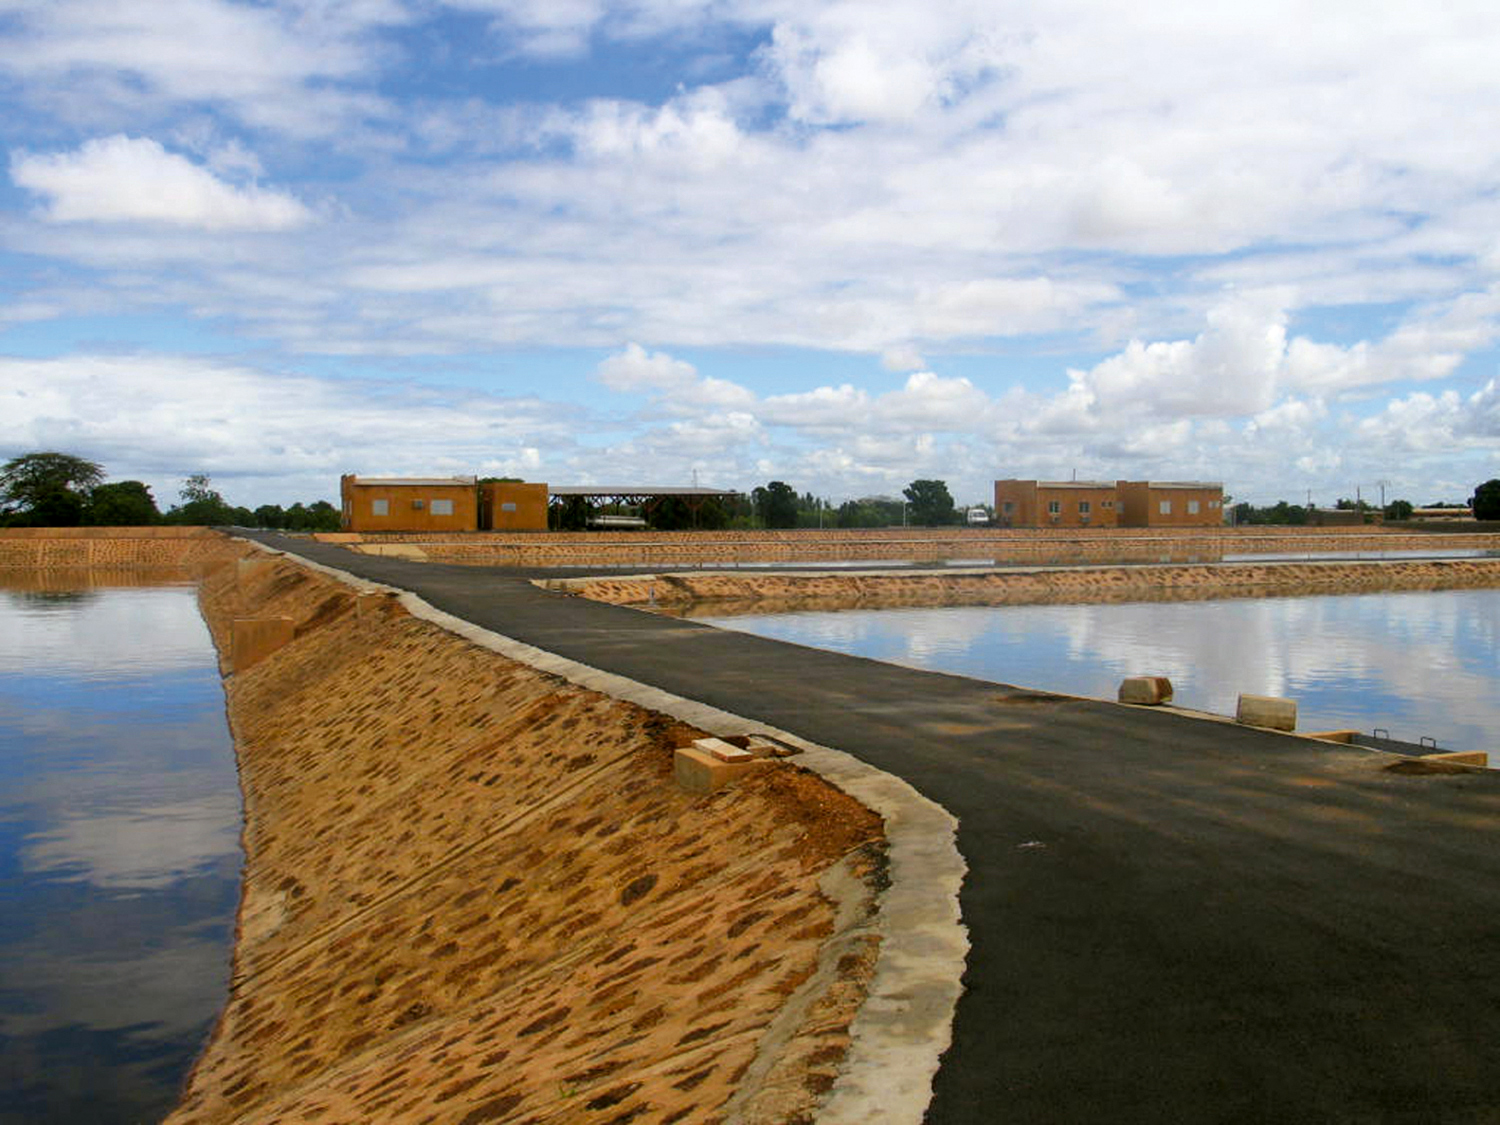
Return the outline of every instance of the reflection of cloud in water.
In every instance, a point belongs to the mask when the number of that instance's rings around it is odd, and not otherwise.
[[[102,948],[86,958],[53,954],[45,948],[23,945],[11,947],[10,956],[25,967],[25,976],[8,983],[8,990],[35,1001],[29,1004],[9,1004],[0,1015],[0,1027],[8,1037],[45,1033],[57,1027],[58,1013],[67,1013],[68,1022],[98,1030],[131,1029],[134,1037],[156,1039],[178,1036],[200,1030],[222,997],[229,970],[229,953],[222,932],[200,926],[201,934],[181,930],[165,935],[164,948],[146,953],[132,946],[117,958]]]
[[[33,675],[144,677],[167,668],[202,667],[209,643],[192,588],[168,587],[108,591],[108,596],[68,599],[64,612],[35,595],[0,592],[0,666],[0,672],[22,672]]]
[[[1434,734],[1444,746],[1489,749],[1500,714],[1496,666],[1500,653],[1500,596],[1490,590],[1449,591],[1212,600],[806,612],[778,618],[718,618],[714,623],[851,653],[1049,690],[1111,698],[1126,675],[1153,674],[1171,678],[1180,704],[1230,714],[1239,692],[1297,697],[1304,731],[1324,726],[1389,727],[1398,738]]]
[[[236,793],[221,792],[186,801],[135,808],[129,811],[64,813],[43,831],[29,835],[20,853],[23,871],[85,881],[109,889],[156,889],[201,871],[223,857],[237,855],[240,811]]]

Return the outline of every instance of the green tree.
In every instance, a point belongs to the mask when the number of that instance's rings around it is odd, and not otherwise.
[[[179,492],[181,503],[169,510],[164,519],[166,523],[185,525],[223,525],[240,522],[248,523],[254,519],[253,514],[242,509],[238,511],[227,504],[219,493],[211,487],[211,477],[200,473],[188,476]]]
[[[285,515],[280,505],[260,505],[254,510],[253,515],[255,526],[271,529],[279,529],[284,526]]]
[[[20,521],[35,527],[72,527],[80,525],[83,521],[85,499],[76,492],[60,486],[46,486],[35,494],[29,507]]]
[[[1476,520],[1500,520],[1500,479],[1491,479],[1478,486],[1470,500],[1470,506]]]
[[[1413,506],[1409,501],[1402,499],[1397,499],[1386,505],[1383,511],[1385,519],[1392,521],[1405,521],[1411,519],[1413,511]]]
[[[90,525],[103,526],[147,526],[160,522],[161,515],[148,486],[140,481],[130,480],[97,485],[90,491],[84,513],[84,521]]]
[[[796,528],[798,521],[798,497],[794,490],[783,481],[771,481],[766,486],[754,488],[752,495],[755,508],[766,528]]]
[[[945,482],[940,480],[914,480],[902,492],[909,503],[908,522],[915,525],[936,526],[954,523],[956,519],[955,505]]]
[[[341,526],[341,514],[338,508],[326,500],[318,500],[309,505],[307,509],[308,517],[308,530],[317,532],[328,531],[338,531]]]
[[[587,529],[590,512],[587,502],[580,496],[569,496],[564,499],[562,503],[549,506],[549,527],[554,530],[583,530]]]
[[[76,526],[81,520],[88,491],[104,479],[104,469],[97,463],[72,455],[54,452],[36,452],[13,458],[0,467],[0,507],[21,513],[25,521],[36,526]]]

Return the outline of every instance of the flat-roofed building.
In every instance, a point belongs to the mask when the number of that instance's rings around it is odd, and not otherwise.
[[[365,477],[346,474],[341,477],[342,520],[345,530],[363,532],[398,531],[474,531],[478,526],[478,503],[476,478],[472,476],[418,478]]]
[[[487,482],[479,486],[479,527],[483,530],[511,531],[522,530],[547,530],[548,523],[549,486],[545,483],[505,482]]]
[[[1223,485],[1219,482],[1162,482],[1121,480],[1117,482],[1118,524],[1122,527],[1195,527],[1218,526],[1223,523]]]
[[[1008,479],[995,482],[994,506],[996,523],[1003,527],[1115,527],[1117,523],[1115,483],[1099,481],[1044,481]]]

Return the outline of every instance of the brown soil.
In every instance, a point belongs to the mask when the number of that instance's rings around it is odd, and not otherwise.
[[[1016,569],[957,572],[753,573],[730,571],[546,580],[548,587],[606,602],[655,608],[682,616],[862,607],[1025,604],[1173,600],[1387,590],[1413,590],[1500,586],[1500,559],[1444,559],[1419,561],[1335,562],[1099,567],[1035,570]]]
[[[235,616],[287,616],[297,624],[291,643],[225,681],[246,806],[244,888],[231,996],[171,1122],[703,1122],[720,1120],[731,1098],[747,1120],[784,1121],[810,1116],[835,1079],[876,949],[856,935],[834,973],[818,972],[820,950],[851,917],[819,889],[824,875],[841,864],[855,876],[857,923],[868,915],[883,877],[881,823],[872,812],[786,761],[705,798],[682,794],[671,781],[672,748],[702,731],[513,663],[407,615],[390,596],[360,593],[288,562],[254,557],[224,565],[201,585],[204,613],[224,653]],[[767,1036],[794,994],[801,1024]]]

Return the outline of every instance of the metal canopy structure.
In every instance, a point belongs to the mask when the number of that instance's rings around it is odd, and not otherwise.
[[[743,494],[731,489],[704,489],[693,484],[685,486],[659,486],[655,484],[548,484],[547,489],[547,502],[554,507],[560,507],[572,499],[579,499],[593,509],[622,505],[639,508],[646,516],[665,499],[680,499],[694,514],[708,499],[726,499]]]
[[[559,507],[574,499],[580,500],[593,510],[613,506],[627,506],[636,507],[649,517],[653,509],[665,500],[674,499],[682,501],[690,512],[696,513],[707,500],[736,498],[742,494],[736,491],[690,486],[640,486],[587,485],[583,486],[549,486],[549,505]]]

